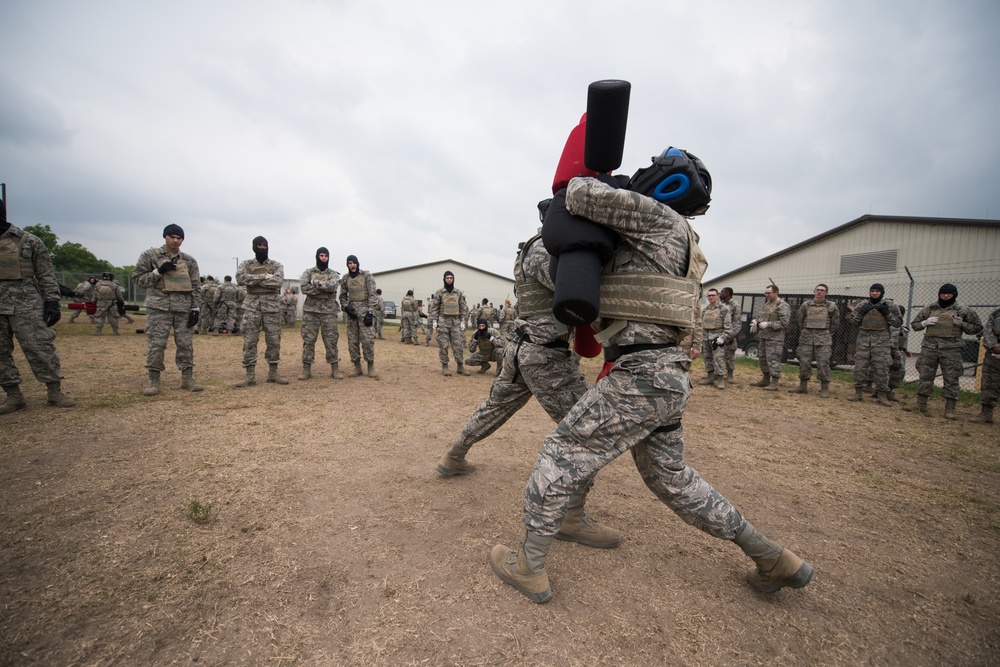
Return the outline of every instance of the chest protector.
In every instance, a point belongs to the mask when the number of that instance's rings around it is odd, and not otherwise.
[[[815,329],[813,330],[827,329],[829,324],[828,315],[829,312],[828,305],[824,303],[823,305],[811,304],[807,307],[804,325],[806,329]]]
[[[368,300],[368,294],[366,286],[366,282],[364,274],[359,271],[357,276],[348,275],[347,280],[348,296],[349,302],[364,302]]]
[[[553,292],[530,276],[526,275],[523,266],[524,259],[528,254],[531,246],[542,238],[540,234],[533,237],[526,242],[519,255],[514,267],[515,283],[514,289],[517,300],[517,313],[519,317],[524,318],[545,314],[552,315],[553,300],[554,296]]]
[[[460,294],[457,290],[450,292],[444,291],[441,295],[441,301],[440,314],[446,316],[459,316],[461,311],[460,308]]]
[[[936,316],[939,318],[936,324],[926,327],[925,332],[925,336],[940,338],[960,338],[962,334],[961,328],[953,322],[953,318],[960,313],[954,309],[943,309],[935,307],[925,307],[926,314],[929,316]]]
[[[218,287],[213,283],[206,283],[206,284],[202,292],[204,301],[213,301]]]
[[[871,331],[884,331],[889,329],[888,321],[882,314],[873,308],[866,313],[862,320],[860,327],[862,330]]]
[[[237,286],[231,283],[225,283],[219,287],[219,297],[221,301],[236,301],[239,296],[239,290]]]
[[[326,281],[327,277],[325,273],[317,271],[311,274],[310,278],[310,282],[314,284]],[[321,291],[316,293],[308,295],[308,298],[327,301],[333,295],[329,292],[325,291]]]
[[[269,287],[257,284],[245,286],[248,294],[262,295],[265,294],[275,294],[279,293],[280,289],[279,287]],[[269,266],[258,264],[257,266],[253,266],[249,271],[252,275],[264,275],[270,273]]]
[[[102,281],[97,284],[96,295],[98,300],[107,301],[112,301],[116,300],[116,291],[112,283],[106,281]]]
[[[773,302],[767,302],[765,306],[762,308],[760,321],[773,322],[780,322],[779,307],[780,299]]]
[[[600,318],[620,320],[603,330],[597,339],[602,342],[624,327],[626,320],[658,324],[675,327],[682,331],[682,336],[694,329],[701,279],[709,264],[698,244],[690,225],[685,221],[689,244],[689,257],[688,268],[684,277],[658,273],[606,273],[601,275],[600,298]]]
[[[503,321],[507,322],[515,320],[514,314],[515,316],[515,311],[513,307],[504,307],[502,310]]]
[[[719,307],[709,307],[703,312],[702,321],[703,329],[708,330],[716,330],[723,327],[723,322],[722,309]]]
[[[193,289],[187,265],[182,254],[174,262],[177,267],[177,271],[172,271],[166,274],[162,274],[156,284],[156,288],[165,292],[191,292]],[[166,260],[169,256],[161,253],[161,259]]]
[[[494,309],[490,307],[486,306],[481,308],[479,317],[483,318],[490,322],[492,321],[494,313]]]
[[[24,236],[5,235],[0,240],[0,280],[15,280],[32,277],[34,273],[33,265],[30,257],[21,257],[21,252]]]
[[[416,312],[415,301],[416,300],[411,297],[404,297],[401,303],[401,308],[403,312]]]

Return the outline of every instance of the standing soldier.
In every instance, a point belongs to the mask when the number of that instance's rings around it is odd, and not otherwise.
[[[361,365],[362,352],[367,364],[368,378],[380,379],[374,368],[374,336],[375,312],[377,305],[376,283],[370,272],[360,269],[359,259],[354,255],[348,255],[346,262],[348,272],[340,281],[340,304],[346,316],[345,321],[348,337],[348,345],[349,353],[354,369],[351,377],[358,377],[364,375]]]
[[[510,334],[515,330],[516,311],[512,306],[509,297],[504,302],[504,306],[499,313],[500,335],[505,339],[509,339]]]
[[[413,296],[413,291],[411,288],[406,294],[402,300],[400,305],[401,311],[400,319],[401,327],[401,341],[405,344],[410,344],[417,345],[417,322],[414,320],[418,319],[417,312],[417,303]]]
[[[206,280],[201,290],[201,309],[199,317],[199,329],[201,333],[207,333],[213,331],[215,327],[216,311],[215,302],[217,293],[219,288],[213,276],[209,275]]]
[[[74,290],[79,296],[84,303],[92,301],[93,287],[97,282],[95,277],[91,276],[89,278],[78,283]],[[79,316],[86,308],[79,310],[74,310],[69,319],[69,323],[74,323]],[[88,315],[91,324],[95,324],[95,319],[93,315]]]
[[[982,367],[981,386],[981,413],[970,421],[976,423],[993,424],[993,412],[997,404],[1000,393],[1000,308],[996,308],[988,317],[982,339],[982,343],[985,349],[985,355]]]
[[[465,358],[465,366],[480,366],[479,374],[485,374],[491,367],[490,361],[495,361],[499,364],[503,357],[504,349],[504,340],[497,329],[491,327],[488,319],[480,317],[477,321],[477,328],[470,340],[469,347],[470,356]]]
[[[172,223],[163,229],[164,246],[152,248],[142,253],[136,263],[133,275],[137,285],[146,289],[145,305],[148,317],[145,331],[147,336],[147,367],[150,385],[142,392],[146,397],[160,394],[160,375],[165,370],[164,353],[172,328],[176,347],[175,362],[182,375],[181,389],[199,393],[203,388],[195,383],[193,376],[193,327],[199,322],[199,310],[202,297],[198,264],[193,257],[179,250],[185,237],[182,227]]]
[[[232,277],[227,275],[222,285],[217,288],[214,299],[215,319],[214,328],[217,333],[227,333],[230,329],[230,323],[238,322],[237,309],[241,295],[239,287],[232,282]]]
[[[759,332],[759,363],[763,378],[750,386],[763,387],[765,391],[777,392],[781,373],[781,362],[785,333],[790,323],[791,313],[790,306],[779,295],[779,288],[772,284],[765,288],[764,294],[766,302],[758,318],[751,321],[751,333],[755,334]]]
[[[0,415],[27,408],[27,402],[20,389],[21,377],[13,359],[15,337],[36,379],[45,384],[47,389],[47,404],[57,407],[70,408],[77,404],[61,392],[61,365],[54,346],[55,332],[51,327],[61,318],[59,285],[56,280],[50,255],[41,239],[7,222],[5,202],[0,198],[0,383],[6,394],[6,400],[0,407]]]
[[[888,384],[889,390],[885,397],[889,402],[900,402],[894,393],[894,389],[899,387],[904,383],[906,372],[906,360],[908,353],[906,349],[906,333],[908,329],[902,325],[890,328],[891,354],[891,360],[888,377]],[[901,318],[905,322],[906,310],[904,306],[898,306]],[[878,398],[874,394],[872,398]]]
[[[290,289],[285,289],[280,299],[281,304],[282,324],[290,327],[295,325],[296,320],[296,315],[297,299],[295,293]]]
[[[962,334],[975,335],[983,331],[983,326],[977,314],[969,308],[956,303],[958,292],[956,285],[948,283],[941,286],[936,303],[925,305],[911,322],[912,330],[925,332],[916,366],[919,374],[919,382],[915,411],[926,414],[928,401],[933,392],[935,374],[940,365],[943,381],[942,395],[945,399],[944,419],[957,420],[955,410],[958,398],[959,380],[963,372],[961,355],[964,344],[962,340]]]
[[[448,349],[450,345],[456,361],[458,374],[467,376],[472,374],[465,370],[463,362],[465,343],[465,323],[469,315],[469,309],[462,291],[454,287],[454,274],[450,271],[445,271],[443,280],[444,286],[433,295],[430,307],[430,317],[437,325],[437,340],[439,348],[439,356],[442,366],[442,375],[450,377]]]
[[[732,327],[726,333],[726,342],[724,346],[724,355],[726,370],[726,382],[734,385],[735,353],[738,345],[737,337],[742,327],[742,313],[740,304],[733,300],[733,289],[725,286],[720,292],[720,301],[724,307],[729,308]]]
[[[422,301],[418,300],[418,315],[422,320],[426,319],[426,329],[425,346],[429,347],[435,330],[436,322],[422,312]],[[430,298],[431,303],[433,300],[433,294]]]
[[[124,312],[124,299],[125,293],[122,287],[114,282],[112,272],[103,272],[101,279],[96,284],[94,290],[94,297],[96,304],[96,330],[94,335],[100,336],[106,319],[111,327],[114,335],[119,335],[118,326],[119,313]]]
[[[796,352],[800,366],[800,383],[798,388],[787,390],[791,393],[808,394],[808,384],[812,371],[811,367],[814,357],[817,365],[817,377],[821,383],[820,398],[829,398],[830,365],[833,337],[839,326],[841,313],[835,304],[827,300],[828,286],[820,283],[814,290],[814,298],[802,304],[798,311],[797,316],[800,333],[799,344]]]
[[[237,284],[246,289],[241,326],[243,341],[243,364],[246,376],[236,387],[246,387],[256,385],[255,370],[258,359],[258,345],[261,327],[265,335],[265,357],[269,366],[267,382],[285,385],[289,382],[277,374],[280,357],[281,320],[282,313],[280,291],[284,278],[282,264],[268,258],[269,244],[263,236],[257,236],[251,244],[256,258],[243,261],[238,268],[236,275]]]
[[[496,309],[489,304],[488,298],[483,297],[481,304],[476,310],[474,314],[475,323],[478,327],[478,319],[485,319],[490,327],[492,327],[496,314]]]
[[[311,367],[314,362],[317,338],[321,334],[325,350],[325,360],[331,367],[331,377],[338,380],[344,377],[339,371],[339,357],[338,344],[339,340],[338,317],[340,313],[340,306],[337,297],[337,291],[341,277],[339,273],[329,267],[329,252],[327,248],[319,247],[315,254],[316,265],[303,272],[300,278],[300,289],[305,296],[301,332],[303,343],[302,361],[304,369],[298,379],[304,381],[311,379]]]
[[[375,311],[375,334],[377,339],[384,340],[382,332],[385,316],[385,303],[383,298],[381,289],[376,289],[377,301],[377,308]]]
[[[851,322],[859,328],[855,345],[854,376],[855,395],[846,400],[853,402],[863,401],[863,388],[869,376],[869,364],[876,389],[876,403],[886,407],[892,407],[891,403],[886,397],[889,391],[888,379],[892,345],[890,328],[902,326],[902,319],[898,308],[892,301],[884,299],[884,286],[879,283],[871,284],[868,299],[856,307],[851,316]]]
[[[717,290],[711,288],[707,294],[709,304],[702,312],[702,327],[703,331],[701,351],[707,372],[706,378],[698,385],[710,385],[714,384],[717,389],[725,389],[725,357],[724,349],[727,333],[732,327],[730,310],[719,303],[719,294]]]
[[[125,319],[130,324],[134,324],[135,320],[128,315],[128,312],[125,307],[124,301],[122,301],[117,309],[119,316]],[[115,285],[121,288],[123,295],[127,295],[127,291],[115,277],[115,274],[111,273],[110,276]]]

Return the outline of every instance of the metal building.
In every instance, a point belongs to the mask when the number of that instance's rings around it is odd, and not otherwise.
[[[443,287],[443,276],[446,271],[451,271],[455,276],[455,286],[463,291],[471,310],[486,297],[497,308],[502,307],[505,298],[509,298],[514,304],[514,283],[513,276],[502,276],[450,259],[373,273],[377,285],[382,291],[383,300],[395,302],[398,306],[408,290],[413,289],[415,298],[423,300],[426,313],[431,295]]]

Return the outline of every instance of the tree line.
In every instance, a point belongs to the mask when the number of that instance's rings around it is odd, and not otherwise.
[[[24,227],[26,231],[40,238],[50,253],[55,271],[59,271],[97,275],[103,272],[112,272],[119,276],[131,274],[135,266],[116,267],[109,262],[97,257],[82,244],[68,241],[60,243],[57,235],[51,230],[50,225],[32,225]]]

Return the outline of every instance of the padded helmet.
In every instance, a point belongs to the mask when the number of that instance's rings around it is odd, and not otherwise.
[[[103,272],[101,276],[103,280],[113,280],[113,274],[110,272]]]
[[[710,174],[701,160],[692,153],[671,147],[652,159],[652,165],[647,168],[639,169],[628,182],[627,189],[650,197],[667,205],[682,216],[690,217],[704,214],[710,206],[712,185]]]

